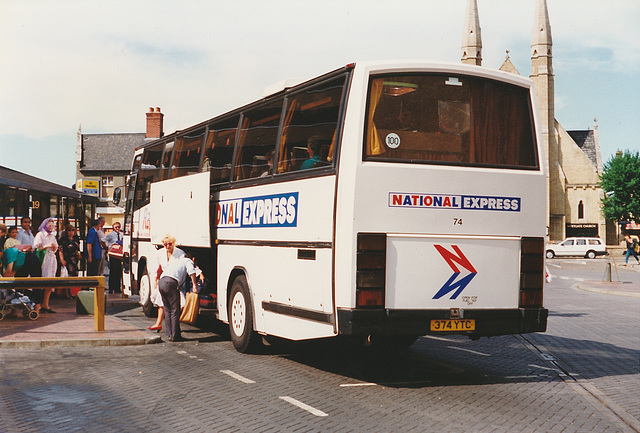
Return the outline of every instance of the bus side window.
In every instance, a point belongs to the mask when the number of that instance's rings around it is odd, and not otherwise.
[[[169,178],[169,174],[171,166],[172,155],[174,146],[174,141],[167,142],[164,152],[164,155],[162,159],[162,163],[160,169],[160,180],[164,180]]]
[[[139,175],[137,177],[136,196],[135,203],[136,209],[150,201],[150,184],[159,180],[160,180],[160,167],[165,143],[159,143],[157,144],[145,149],[142,158]]]
[[[211,184],[216,184],[230,181],[232,159],[236,138],[239,116],[234,116],[209,125],[205,146],[205,152],[201,170],[202,172],[209,171]]]
[[[199,172],[200,163],[200,159],[202,152],[202,146],[205,133],[205,129],[197,129],[199,130],[187,132],[177,138],[174,148],[170,177],[174,178]]]
[[[258,107],[244,113],[238,143],[237,157],[235,163],[235,169],[234,180],[240,180],[259,177],[270,171],[266,155],[275,148],[283,101],[280,99],[265,106]]]
[[[303,168],[317,168],[332,165],[335,148],[335,141],[343,89],[345,82],[345,76],[339,76],[321,84],[308,88],[289,97],[279,147],[279,156],[277,168],[277,173],[284,173],[299,170]]]

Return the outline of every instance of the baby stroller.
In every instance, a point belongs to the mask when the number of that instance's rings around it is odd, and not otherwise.
[[[4,289],[0,291],[0,320],[1,320],[12,311],[17,310],[21,310],[24,318],[28,318],[31,320],[36,320],[39,316],[38,312],[34,309],[36,305],[32,303],[29,297],[14,290]]]

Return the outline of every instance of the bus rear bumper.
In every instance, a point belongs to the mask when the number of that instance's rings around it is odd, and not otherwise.
[[[355,336],[374,335],[421,335],[456,334],[467,335],[473,338],[485,336],[492,336],[538,332],[545,332],[548,318],[548,309],[542,308],[526,308],[491,310],[464,310],[462,318],[474,320],[475,330],[471,331],[431,331],[430,325],[432,320],[446,320],[451,318],[449,310],[366,310],[338,308],[338,334]]]

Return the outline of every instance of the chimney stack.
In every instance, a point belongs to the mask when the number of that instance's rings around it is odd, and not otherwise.
[[[163,136],[163,119],[164,115],[161,111],[160,107],[155,107],[157,108],[150,107],[148,113],[146,113],[147,123],[146,134],[146,138],[159,138]]]

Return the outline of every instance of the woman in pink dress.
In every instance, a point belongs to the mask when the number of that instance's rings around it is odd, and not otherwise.
[[[46,218],[39,227],[38,232],[34,240],[34,249],[44,250],[45,252],[44,258],[42,264],[42,277],[56,277],[57,265],[56,252],[58,248],[58,244],[54,233],[55,223],[54,219],[50,218]],[[53,289],[44,289],[44,299],[40,310],[49,313],[55,313],[49,306],[49,300],[52,290]]]

